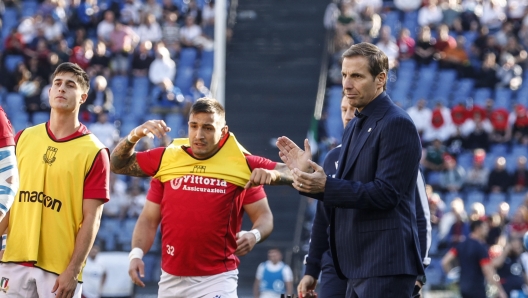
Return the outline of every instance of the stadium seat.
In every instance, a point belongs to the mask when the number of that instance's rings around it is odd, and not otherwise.
[[[477,202],[482,203],[486,202],[485,201],[485,195],[483,192],[479,191],[470,191],[466,196],[465,200],[465,204],[466,210],[469,209],[472,204]]]
[[[177,64],[178,67],[194,67],[197,57],[197,50],[194,48],[182,48],[180,54],[179,62]]]
[[[34,125],[46,122],[48,121],[50,116],[49,112],[37,112],[33,114],[33,123]]]
[[[480,105],[481,106],[485,106],[486,100],[492,97],[492,90],[489,88],[478,88],[474,90],[473,100],[474,104]]]
[[[502,108],[509,109],[512,107],[511,102],[512,93],[511,89],[507,88],[496,88],[495,91],[495,101],[494,108]]]
[[[488,195],[488,199],[485,205],[486,214],[490,215],[497,212],[501,203],[506,201],[507,197],[504,193],[492,193]]]
[[[24,62],[24,57],[21,55],[16,55],[8,54],[5,58],[4,66],[8,72],[13,73],[17,68],[19,64]]]
[[[181,91],[184,95],[188,95],[190,94],[190,90],[193,84],[194,68],[190,66],[187,66],[179,65],[178,68],[176,75],[175,84]]]
[[[518,208],[518,207],[522,205],[523,204],[526,197],[525,193],[523,192],[519,193],[514,192],[510,193],[510,197],[509,201],[510,207],[510,213],[509,211],[510,217]]]

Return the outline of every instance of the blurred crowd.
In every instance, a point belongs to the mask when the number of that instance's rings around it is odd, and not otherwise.
[[[342,0],[332,2],[326,9],[324,24],[332,36],[325,106],[316,134],[320,161],[328,150],[340,143],[343,130],[339,117],[342,94],[341,79],[341,54],[354,43],[373,42],[388,55],[390,71],[387,91],[392,100],[408,112],[415,123],[422,140],[423,152],[421,165],[426,178],[433,230],[432,263],[428,270],[431,280],[429,287],[444,289],[453,281],[441,270],[440,259],[453,245],[468,238],[470,221],[484,218],[490,225],[487,243],[493,258],[501,257],[500,265],[521,253],[508,243],[518,240],[528,231],[528,171],[527,166],[528,146],[528,83],[524,82],[528,77],[528,2],[519,0],[405,0],[383,1]],[[528,261],[522,268],[514,272],[526,288]],[[498,271],[502,281],[511,278],[512,273],[505,269]],[[308,222],[313,215],[309,207]]]

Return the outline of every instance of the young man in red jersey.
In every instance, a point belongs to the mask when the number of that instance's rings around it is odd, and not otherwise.
[[[161,120],[151,120],[132,130],[128,137],[120,142],[111,154],[111,168],[116,173],[144,177],[153,176],[146,203],[134,230],[129,273],[135,284],[145,286],[138,275],[142,276],[144,271],[142,255],[151,248],[159,223],[162,228],[162,273],[159,285],[158,297],[210,297],[217,295],[224,297],[237,297],[237,288],[239,256],[247,254],[255,244],[268,236],[273,229],[273,219],[262,184],[291,185],[292,179],[289,169],[283,163],[277,163],[262,157],[250,155],[237,141],[226,125],[224,107],[214,99],[201,98],[191,107],[189,121],[189,139],[175,139],[170,146],[157,148],[143,152],[135,152],[134,148],[139,139],[146,136],[161,138],[170,128]],[[241,227],[243,211],[247,213],[253,224],[252,231],[237,234]]]

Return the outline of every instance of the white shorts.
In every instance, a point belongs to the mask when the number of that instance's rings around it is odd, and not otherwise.
[[[11,297],[24,298],[28,297],[51,298],[55,298],[55,295],[52,290],[58,277],[57,275],[35,267],[29,267],[13,263],[0,263],[0,297]],[[73,297],[76,298],[81,298],[81,290],[82,286],[79,282],[78,284]]]
[[[237,298],[238,269],[219,274],[207,276],[196,276],[184,277],[171,275],[162,270],[162,273],[159,284],[158,298],[216,298]]]

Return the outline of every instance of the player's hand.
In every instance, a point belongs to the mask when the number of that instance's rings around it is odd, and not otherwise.
[[[292,170],[295,168],[297,168],[304,172],[313,172],[308,162],[312,157],[310,145],[308,139],[305,139],[304,144],[305,150],[303,150],[297,146],[294,142],[287,137],[283,136],[278,138],[276,144],[279,150],[279,156],[284,163]]]
[[[236,257],[237,256],[243,256],[250,252],[256,244],[256,238],[254,234],[246,231],[240,231],[237,235],[237,248],[235,252]]]
[[[317,284],[317,280],[313,277],[309,275],[304,275],[299,284],[297,289],[299,298],[308,298],[317,297],[317,292],[316,294],[315,289]]]
[[[141,259],[137,258],[135,258],[130,261],[128,273],[134,284],[145,288],[145,284],[142,282],[141,278],[145,277],[144,276],[144,263]]]
[[[72,298],[75,292],[76,288],[78,284],[77,276],[73,275],[73,270],[66,269],[64,272],[62,272],[56,280],[53,288],[51,292],[54,293],[56,298]]]
[[[263,185],[267,185],[271,184],[271,182],[276,180],[278,176],[277,172],[273,170],[269,170],[260,168],[255,168],[252,172],[248,182],[245,186],[245,190],[246,189],[256,186]]]
[[[140,139],[146,136],[152,139],[156,136],[157,138],[161,139],[165,136],[167,132],[170,132],[171,128],[167,126],[163,120],[150,120],[135,128],[130,132],[130,136],[134,139],[135,138]]]
[[[311,167],[316,171],[312,173],[307,173],[297,169],[292,170],[292,173],[294,182],[292,186],[299,191],[307,193],[319,193],[324,192],[327,176],[324,171],[322,167],[310,160],[308,162]]]

